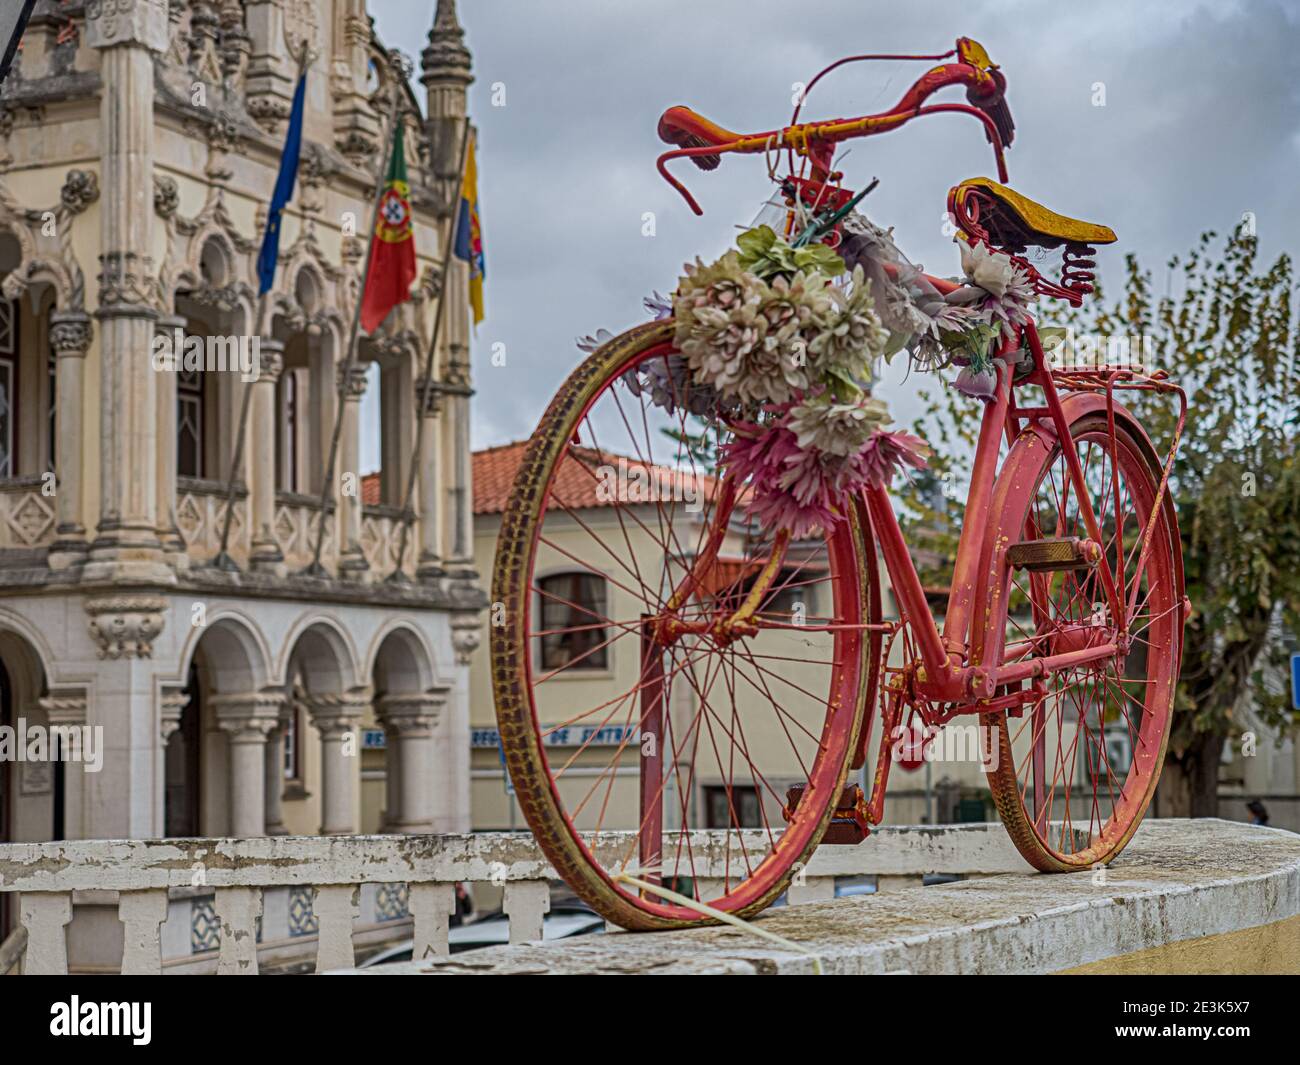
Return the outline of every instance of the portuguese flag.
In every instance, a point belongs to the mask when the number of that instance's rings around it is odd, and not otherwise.
[[[404,155],[402,124],[398,123],[384,190],[381,197],[372,244],[370,266],[362,299],[361,326],[368,333],[372,333],[382,322],[393,307],[409,299],[411,287],[417,276],[409,186]]]

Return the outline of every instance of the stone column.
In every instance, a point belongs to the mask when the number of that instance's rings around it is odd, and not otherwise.
[[[251,528],[253,532],[250,565],[253,570],[283,575],[285,571],[283,556],[275,536],[277,432],[276,386],[283,369],[283,343],[269,338],[260,338],[260,371],[256,381],[251,384],[250,437],[245,448],[249,458]]]
[[[100,321],[101,411],[100,460],[101,500],[97,534],[86,569],[86,579],[168,579],[158,535],[157,492],[156,377],[149,358],[157,313],[157,283],[147,251],[153,247],[154,56],[168,45],[168,17],[166,0],[140,0],[131,6],[97,3],[86,6],[86,45],[100,51],[101,104],[101,245],[97,316]]]
[[[362,691],[348,693],[308,694],[304,701],[313,724],[321,735],[322,824],[319,832],[324,835],[352,834],[358,830],[355,821],[357,787],[360,775],[359,766],[360,745],[357,731],[368,699]]]
[[[386,833],[398,833],[402,810],[401,789],[401,769],[398,749],[400,738],[397,726],[383,722],[386,748],[385,753],[385,809],[381,824],[381,832]]]
[[[268,734],[265,759],[266,835],[288,835],[288,830],[283,821],[284,762],[285,738],[293,708],[292,700],[286,696],[276,724]]]
[[[389,811],[387,822],[390,831],[405,833],[429,833],[434,830],[435,782],[434,730],[446,699],[445,692],[391,694],[382,696],[375,707],[390,739],[390,765],[397,765],[397,807]]]
[[[245,79],[246,106],[249,112],[262,126],[278,135],[290,113],[295,86],[294,67],[285,42],[286,30],[284,12],[279,0],[246,0],[244,7],[247,27],[252,39],[252,48]],[[294,37],[301,31],[301,26],[294,26]]]
[[[181,727],[183,711],[192,697],[182,688],[164,688],[161,693],[159,707],[159,728],[160,742],[157,773],[161,785],[157,790],[157,801],[158,807],[156,818],[161,827],[161,834],[167,834],[166,814],[167,762],[172,738]],[[197,788],[198,781],[186,783]],[[182,751],[180,757],[184,762],[184,756]]]
[[[265,766],[267,737],[278,725],[284,692],[263,691],[251,693],[215,696],[212,701],[217,722],[229,739],[230,834],[236,838],[258,837],[266,834],[266,771]]]
[[[454,689],[445,689],[441,695],[445,706],[435,733],[433,756],[437,780],[437,797],[434,830],[443,833],[469,832],[471,827],[471,785],[470,774],[471,736],[467,685],[463,681]],[[463,654],[457,649],[457,660],[461,665],[469,661],[468,654]]]
[[[97,646],[98,660],[93,667],[93,685],[87,707],[87,725],[102,727],[102,764],[100,772],[84,774],[84,838],[152,838],[162,834],[158,793],[159,744],[156,676],[159,670],[152,659],[154,642],[164,629],[171,608],[168,600],[162,596],[135,592],[121,592],[84,599],[89,634]]]
[[[422,376],[415,381],[417,415],[421,418],[423,426],[420,446],[418,480],[418,543],[417,576],[423,582],[435,582],[444,575],[441,560],[441,510],[439,506],[440,476],[439,416],[441,409],[441,393],[436,380],[425,393],[426,378]]]
[[[84,814],[85,748],[81,746],[82,762],[64,762],[64,838],[71,840],[84,838],[85,830]],[[87,703],[85,691],[81,690],[54,690],[47,696],[40,699],[39,704],[46,714],[50,730],[59,728],[82,729],[86,723]]]
[[[176,366],[170,370],[156,372],[156,431],[158,443],[157,490],[158,536],[174,565],[188,568],[188,555],[176,521],[177,442],[177,413]],[[176,359],[182,355],[186,321],[182,316],[165,315],[156,322],[156,342],[167,345],[162,349]]]
[[[92,327],[90,317],[84,311],[64,312],[54,311],[50,317],[50,343],[56,358],[57,372],[56,439],[57,513],[56,540],[49,549],[48,560],[51,569],[63,569],[84,561],[87,548],[83,510],[84,476],[84,384],[85,358],[92,339]]]
[[[473,578],[472,484],[472,457],[470,449],[470,417],[469,404],[472,391],[466,384],[468,368],[453,366],[448,369],[448,383],[444,385],[446,417],[443,424],[445,465],[447,512],[444,516],[444,564],[449,576]]]
[[[343,380],[344,364],[340,364],[338,371],[344,406],[338,473],[341,483],[350,476],[352,492],[341,492],[340,511],[337,522],[338,541],[341,547],[339,568],[341,577],[363,580],[369,567],[361,547],[362,513],[360,457],[360,409],[367,383],[365,365],[358,362],[353,364],[347,379]]]
[[[443,471],[448,483],[438,486],[445,494],[447,513],[440,518],[446,532],[442,542],[441,559],[451,577],[472,576],[473,535],[469,435],[468,294],[468,265],[453,259],[439,297],[449,301],[444,311],[445,360],[443,374],[447,423],[442,448],[448,464]],[[468,85],[473,82],[471,57],[457,16],[455,0],[438,0],[433,26],[421,56],[421,81],[427,92],[427,124],[437,188],[444,202],[453,202],[460,179],[459,171]]]
[[[365,0],[338,0],[332,6],[336,27],[332,38],[334,46],[331,68],[335,144],[343,154],[356,163],[363,163],[385,147],[381,144],[381,122],[369,101],[366,89],[368,70],[370,32]]]

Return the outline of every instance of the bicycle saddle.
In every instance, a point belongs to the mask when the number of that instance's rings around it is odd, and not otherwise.
[[[1031,245],[1051,250],[1062,245],[1099,245],[1112,243],[1118,240],[1113,230],[1106,226],[1075,219],[1056,213],[1010,188],[985,177],[966,179],[950,191],[950,201],[959,213],[958,217],[965,216],[986,232],[991,244],[1016,251]]]

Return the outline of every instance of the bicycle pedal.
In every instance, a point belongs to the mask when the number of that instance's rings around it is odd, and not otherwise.
[[[1007,549],[1006,556],[1008,563],[1014,568],[1035,572],[1050,572],[1086,569],[1096,565],[1101,556],[1100,546],[1091,540],[1076,538],[1043,538],[1018,542]]]
[[[843,789],[826,831],[820,844],[839,845],[856,845],[865,840],[870,833],[865,795],[858,784],[850,784]],[[806,790],[807,784],[795,784],[787,790],[787,802],[782,814],[788,823]]]

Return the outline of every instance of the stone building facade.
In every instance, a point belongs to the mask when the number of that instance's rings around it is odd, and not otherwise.
[[[443,278],[440,251],[455,214],[471,61],[452,0],[439,0],[413,92],[402,57],[377,40],[363,0],[39,0],[0,103],[0,710],[8,727],[90,726],[102,735],[102,763],[0,760],[0,840],[246,835],[283,832],[449,831],[469,828],[467,675],[484,599],[473,564],[470,490],[467,265],[455,259]],[[355,371],[341,380],[364,261],[373,192],[393,114],[404,124],[419,271],[412,297],[359,345]],[[298,192],[285,213],[274,289],[259,302],[256,262],[304,45],[311,51]],[[367,387],[378,390],[379,502],[361,500],[361,407]],[[234,567],[217,567],[243,389],[252,389],[243,460],[235,481],[228,547]],[[159,369],[157,338],[203,339],[207,369]],[[377,736],[375,824],[363,825],[361,733]],[[411,462],[416,462],[414,520],[398,574],[402,501]],[[215,361],[254,340],[255,374],[213,368]],[[324,513],[319,503],[340,403],[341,446]],[[444,297],[433,384],[422,389],[425,353]],[[321,569],[307,571],[323,517]]]

